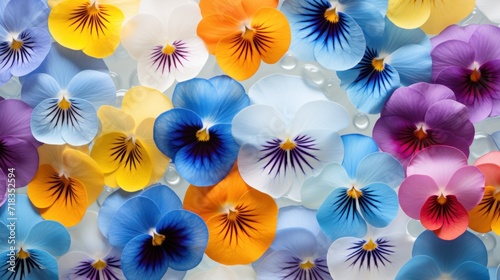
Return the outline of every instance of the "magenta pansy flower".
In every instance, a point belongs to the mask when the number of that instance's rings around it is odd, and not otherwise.
[[[432,70],[433,83],[446,85],[453,90],[458,101],[466,105],[470,112],[472,122],[478,122],[490,116],[500,115],[500,39],[500,28],[492,25],[470,25],[463,28],[453,24],[431,40],[433,47],[431,54],[433,63]]]
[[[10,173],[9,169],[13,171],[15,182],[15,187],[23,187],[28,184],[35,174],[38,168],[38,155],[37,148],[40,144],[32,135],[30,127],[30,121],[33,109],[21,100],[11,99],[0,100],[0,168],[6,176]],[[1,197],[5,193],[2,189]]]
[[[389,153],[402,162],[403,166],[407,165],[412,156],[420,150],[433,145],[446,145],[456,147],[466,155],[470,154],[469,149],[474,137],[474,128],[470,120],[467,108],[462,104],[456,101],[453,92],[446,86],[423,83],[418,83],[411,86],[397,89],[385,105],[373,129],[373,137],[382,151]]]
[[[481,201],[484,190],[485,179],[480,170],[475,166],[468,166],[467,158],[459,149],[448,146],[433,146],[422,150],[413,157],[407,168],[407,177],[402,183],[399,190],[399,200],[401,208],[409,217],[419,220],[426,229],[431,230],[440,238],[446,240],[453,240],[465,232],[469,223],[468,211],[472,209]]]

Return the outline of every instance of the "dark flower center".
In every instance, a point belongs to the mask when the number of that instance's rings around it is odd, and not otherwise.
[[[428,134],[425,131],[422,126],[419,129],[414,131],[414,135],[421,141],[426,139],[428,138]]]
[[[472,72],[470,76],[470,81],[474,82],[478,82],[479,81],[481,77],[481,73],[475,68]]]

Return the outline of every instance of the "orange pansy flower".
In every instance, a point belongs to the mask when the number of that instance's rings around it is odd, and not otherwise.
[[[211,187],[198,187],[190,185],[185,196],[183,205],[185,209],[198,214],[206,221],[209,232],[209,239],[206,254],[212,259],[225,265],[248,264],[257,260],[269,247],[274,239],[276,231],[278,208],[275,202],[271,197],[252,188],[243,181],[237,169],[233,169],[226,178],[216,185]]]
[[[289,47],[291,40],[291,33],[289,24],[285,16],[277,10],[278,0],[200,0],[200,7],[203,18],[200,22],[197,29],[198,36],[204,40],[210,53],[215,55],[218,63],[222,70],[235,79],[242,80],[250,78],[259,68],[261,60],[269,64],[274,64],[285,54]]]

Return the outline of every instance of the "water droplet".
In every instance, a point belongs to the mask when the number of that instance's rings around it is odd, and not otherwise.
[[[118,74],[118,73],[111,71],[109,72],[111,79],[112,79],[114,83],[116,88],[120,88],[121,86],[121,79]]]
[[[475,134],[473,142],[470,147],[471,156],[478,158],[479,157],[489,152],[497,150],[496,144],[495,143],[492,137],[487,133],[483,132],[479,132]]]
[[[18,98],[21,92],[21,85],[17,77],[12,77],[9,81],[0,87],[0,95],[6,98]]]
[[[121,89],[116,92],[116,97],[114,106],[118,108],[120,108],[122,104],[123,98],[125,95],[127,91],[126,89]]]
[[[181,180],[181,178],[176,169],[173,163],[170,163],[166,171],[165,172],[163,177],[166,183],[170,185],[169,186],[177,185]]]
[[[297,60],[292,54],[288,53],[281,58],[280,63],[281,67],[286,70],[291,70],[295,68],[297,64]]]
[[[313,65],[309,64],[305,65],[304,65],[302,73],[302,75],[305,79],[307,82],[312,83],[312,85],[317,85],[315,86],[322,85],[325,81],[326,79],[324,75],[321,70],[317,67]]]
[[[356,127],[361,130],[363,130],[367,128],[369,126],[370,122],[369,118],[366,114],[359,112],[357,113],[356,113],[353,119],[353,122]]]
[[[108,196],[112,194],[115,190],[114,189],[107,186],[105,186],[104,189],[99,196],[97,200],[98,205],[101,206],[103,206],[102,205]]]
[[[477,234],[477,237],[482,240],[485,246],[488,251],[492,251],[496,246],[496,241],[495,236],[494,236],[490,233],[487,233],[483,234]]]
[[[407,226],[407,230],[408,232],[412,237],[417,238],[420,234],[426,230],[422,225],[420,221],[418,220],[411,219],[408,223]]]

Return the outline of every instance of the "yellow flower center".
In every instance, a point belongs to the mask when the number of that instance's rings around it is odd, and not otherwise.
[[[59,100],[58,106],[60,109],[65,110],[69,109],[71,107],[71,103],[67,100],[66,99],[64,96],[61,100],[60,102]]]
[[[238,218],[238,214],[237,210],[234,210],[228,209],[227,219],[233,221],[234,221]]]
[[[379,59],[375,58],[372,61],[372,65],[375,70],[379,72],[383,71],[385,67],[384,64],[384,60],[383,58]]]
[[[167,44],[162,50],[163,53],[167,55],[170,55],[174,53],[176,49],[175,47],[169,44]]]
[[[327,9],[324,14],[325,19],[330,22],[333,23],[338,23],[339,19],[338,12],[337,14],[336,8],[332,8],[334,9]]]
[[[363,249],[366,251],[372,251],[376,249],[377,248],[377,244],[370,238],[368,242],[367,242],[363,245]]]
[[[284,143],[283,142],[280,146],[282,150],[286,151],[293,150],[296,146],[296,144],[292,142],[288,137],[287,139]]]
[[[447,198],[442,194],[435,200],[441,205],[442,205],[446,203],[447,202]]]
[[[202,129],[198,130],[196,133],[197,140],[202,142],[206,142],[210,140],[210,136],[209,135],[207,127]]]
[[[92,2],[92,4],[88,6],[87,10],[89,15],[95,15],[99,13],[99,9],[95,1],[93,4]]]
[[[153,234],[152,245],[154,246],[158,246],[162,245],[163,241],[164,242],[166,238],[164,235],[156,233],[155,231]]]
[[[98,270],[101,270],[106,268],[107,267],[107,263],[104,261],[100,259],[98,259],[94,264],[93,262],[92,267]]]
[[[20,41],[13,39],[13,40],[10,47],[13,50],[17,50],[21,49],[22,45],[23,47],[23,43],[24,42]]]
[[[470,81],[474,82],[478,82],[481,77],[481,75],[479,71],[478,71],[476,67],[472,72],[470,76]]]
[[[314,267],[315,267],[315,266],[314,262],[312,262],[308,260],[305,262],[304,262],[299,265],[301,269],[306,270],[310,269]]]
[[[21,247],[18,253],[17,252],[17,257],[20,259],[26,259],[30,257],[30,254],[22,249]]]
[[[253,40],[253,39],[255,35],[255,31],[252,29],[245,26],[245,29],[242,35],[242,38],[248,40]]]
[[[414,131],[414,135],[420,140],[423,140],[427,138],[428,136],[428,135],[425,131],[422,126],[419,129]]]
[[[347,191],[347,195],[351,198],[356,199],[362,196],[362,191],[356,189],[355,187],[350,187],[352,188]]]

